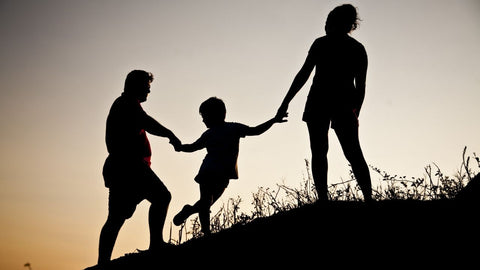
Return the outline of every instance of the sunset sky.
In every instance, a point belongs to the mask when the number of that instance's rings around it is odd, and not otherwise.
[[[33,270],[52,269],[81,269],[96,264],[99,232],[107,216],[108,189],[104,188],[101,170],[107,154],[104,139],[106,118],[112,102],[121,94],[125,77],[132,69],[145,69],[155,75],[148,101],[142,104],[146,112],[170,129],[185,143],[193,142],[206,130],[197,109],[200,103],[212,96],[222,97],[227,107],[227,120],[253,126],[262,123],[274,115],[314,40],[325,34],[323,29],[327,13],[344,1],[298,0],[272,0],[212,1],[208,0],[144,1],[89,0],[85,1],[0,0],[0,269],[25,269],[24,264],[30,262]],[[351,35],[366,47],[369,59],[366,96],[360,119],[360,139],[367,163],[393,174],[421,177],[425,166],[434,162],[447,174],[454,175],[460,164],[463,147],[467,146],[467,153],[480,153],[480,105],[480,0],[364,0],[349,2],[358,7],[362,25]],[[311,79],[290,104],[289,122],[276,125],[262,136],[242,138],[238,163],[240,179],[231,183],[213,210],[231,197],[242,197],[241,211],[249,212],[252,193],[259,187],[274,187],[278,182],[297,187],[306,173],[304,159],[310,159],[307,129],[301,118]],[[194,203],[199,196],[198,186],[193,179],[206,152],[176,153],[166,140],[150,135],[153,153],[151,166],[173,195],[164,232],[167,237],[172,217],[187,203]],[[135,250],[148,248],[147,202],[143,202],[120,232],[113,258]],[[348,166],[335,135],[330,132],[329,183],[336,183],[348,178]],[[380,178],[372,172],[373,186],[377,185]]]

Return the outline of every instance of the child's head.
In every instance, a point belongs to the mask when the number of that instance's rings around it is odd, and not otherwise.
[[[226,108],[224,102],[220,99],[216,97],[212,97],[204,101],[200,106],[199,111],[203,119],[203,121],[208,128],[209,128],[214,125],[224,122],[226,114]]]

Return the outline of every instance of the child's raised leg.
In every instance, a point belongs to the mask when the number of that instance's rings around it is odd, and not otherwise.
[[[199,211],[192,206],[187,204],[188,205],[185,205],[179,213],[174,217],[173,222],[176,226],[180,226],[183,222],[184,223],[187,218],[191,215]]]
[[[191,215],[195,213],[199,213],[199,217],[203,232],[209,235],[210,231],[210,209],[211,205],[216,202],[223,193],[225,189],[228,185],[228,178],[227,180],[215,181],[214,184],[208,183],[204,183],[200,184],[200,198],[193,206],[189,205],[185,205],[179,213],[174,217],[173,221],[176,226],[180,225]]]

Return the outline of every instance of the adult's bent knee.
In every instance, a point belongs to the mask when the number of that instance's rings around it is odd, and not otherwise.
[[[170,201],[171,203],[172,196],[170,192],[167,190],[165,189],[160,191],[152,193],[151,193],[147,199],[150,203],[154,204],[163,205],[169,205]]]
[[[172,197],[171,193],[167,190],[165,193],[164,198],[165,203],[168,204],[171,202]]]

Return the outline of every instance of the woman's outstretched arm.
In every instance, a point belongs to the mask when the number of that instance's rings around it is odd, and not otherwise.
[[[308,79],[315,66],[313,57],[309,54],[306,59],[302,67],[295,77],[282,103],[280,107],[277,112],[277,117],[282,117],[286,116],[289,104],[294,97],[304,85]]]

